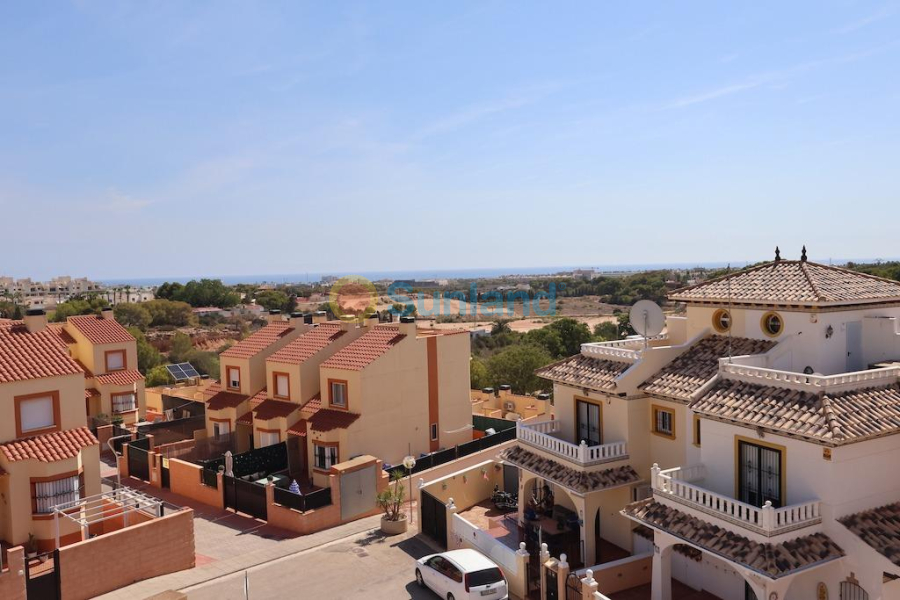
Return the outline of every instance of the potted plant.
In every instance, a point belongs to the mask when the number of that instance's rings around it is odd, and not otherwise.
[[[377,503],[385,513],[381,519],[381,529],[385,534],[392,535],[400,534],[406,532],[408,527],[407,515],[401,511],[401,506],[404,500],[405,492],[402,482],[403,473],[398,470],[392,473],[391,478],[391,482],[385,490],[377,495],[376,499]]]
[[[32,559],[36,557],[38,553],[37,550],[37,545],[35,536],[33,534],[29,534],[28,542],[26,543],[25,547],[27,558]]]

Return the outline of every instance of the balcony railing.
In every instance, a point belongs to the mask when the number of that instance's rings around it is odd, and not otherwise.
[[[626,442],[616,442],[594,446],[588,446],[584,441],[580,444],[574,444],[550,435],[560,431],[562,424],[558,421],[543,421],[545,422],[525,424],[517,421],[517,439],[526,444],[555,455],[582,466],[589,466],[628,458]]]
[[[762,385],[781,387],[803,391],[816,391],[838,392],[890,384],[897,381],[900,376],[900,367],[891,367],[825,376],[807,374],[739,364],[720,362],[720,369],[726,378]]]
[[[819,500],[776,508],[768,501],[760,508],[705,489],[691,482],[705,477],[705,469],[702,465],[693,467],[662,470],[655,463],[651,471],[651,484],[655,495],[681,503],[765,536],[774,536],[821,522],[821,509]]]

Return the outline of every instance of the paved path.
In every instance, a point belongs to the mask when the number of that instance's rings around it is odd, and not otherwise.
[[[179,590],[233,573],[241,572],[252,567],[378,528],[380,515],[369,517],[310,535],[298,536],[294,533],[267,525],[252,518],[217,509],[150,486],[130,478],[121,483],[136,488],[179,506],[189,506],[195,510],[195,543],[197,563],[195,568],[143,581],[101,596],[105,600],[141,599],[169,590]]]

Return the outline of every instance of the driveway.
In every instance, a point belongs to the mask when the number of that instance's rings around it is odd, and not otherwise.
[[[345,538],[317,548],[255,567],[248,570],[250,599],[255,600],[283,598],[398,599],[436,600],[437,596],[428,590],[419,588],[414,579],[414,561],[436,551],[412,532],[397,537],[385,537],[377,530]],[[244,571],[184,590],[190,600],[244,600]]]

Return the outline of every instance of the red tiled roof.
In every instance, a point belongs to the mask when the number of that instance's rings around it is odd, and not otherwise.
[[[67,345],[78,343],[65,329],[63,323],[49,323],[48,328],[56,335],[57,335],[62,342]]]
[[[329,409],[320,409],[308,420],[310,427],[315,430],[321,432],[325,432],[337,429],[345,429],[359,418],[359,414],[339,410]]]
[[[84,447],[100,444],[87,426],[74,429],[66,430],[0,444],[0,450],[10,462],[32,459],[42,462],[53,462],[70,458],[77,456]]]
[[[295,329],[289,322],[273,322],[263,327],[245,339],[223,352],[220,356],[228,358],[249,358],[254,356]]]
[[[274,418],[285,417],[300,409],[300,405],[295,403],[271,399],[267,399],[253,409],[255,418],[259,420],[266,421]]]
[[[69,356],[67,348],[61,343],[58,336],[48,328],[36,333],[29,332],[22,322],[14,321],[0,325],[0,383],[82,373],[81,367]]]
[[[321,394],[317,392],[310,400],[303,404],[302,409],[305,410],[310,411],[314,413],[322,408]]]
[[[242,424],[252,425],[253,419],[252,411],[248,411],[236,419],[236,422]]]
[[[291,342],[268,358],[266,362],[272,362],[290,364],[301,364],[325,348],[344,334],[340,323],[322,323]]]
[[[221,382],[214,381],[208,386],[201,391],[205,399],[208,399],[222,391]]]
[[[307,420],[302,419],[295,424],[287,429],[287,433],[293,435],[304,437],[307,435]]]
[[[206,403],[206,409],[214,411],[226,408],[235,408],[248,399],[248,397],[242,394],[224,391],[220,391],[209,397]]]
[[[100,396],[100,392],[97,390],[93,388],[87,388],[89,389],[85,389],[85,399],[89,399],[93,397]]]
[[[85,378],[89,379],[94,377],[94,373],[84,365],[84,363],[78,359],[75,359],[75,361],[84,373]]]
[[[348,370],[361,370],[386,353],[406,335],[399,333],[399,327],[395,325],[380,325],[367,332],[333,355],[321,364],[321,368],[332,368]]]
[[[144,379],[143,375],[137,370],[122,370],[108,373],[101,375],[95,375],[95,381],[101,385],[115,385],[119,386],[130,385]]]
[[[68,318],[67,323],[72,325],[86,337],[92,344],[101,345],[135,341],[135,338],[128,332],[126,328],[113,319],[105,319],[97,315],[82,315]]]

